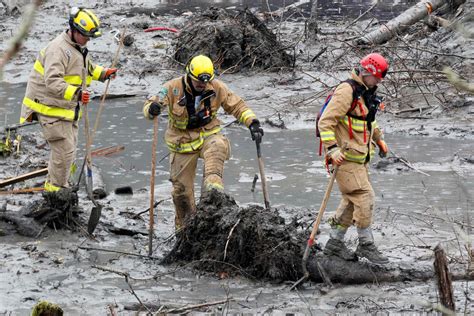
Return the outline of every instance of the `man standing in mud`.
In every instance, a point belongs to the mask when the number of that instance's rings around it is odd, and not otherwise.
[[[221,123],[216,116],[221,105],[226,112],[231,114],[250,129],[252,139],[260,143],[264,133],[259,121],[254,113],[239,96],[235,94],[220,80],[215,79],[214,67],[210,57],[199,55],[192,58],[186,67],[186,74],[165,83],[157,96],[152,96],[145,102],[144,111],[145,118],[152,119],[160,114],[162,110],[167,109],[169,116],[168,126],[165,137],[166,144],[171,153],[170,158],[170,180],[173,186],[172,196],[175,209],[175,227],[178,231],[182,226],[187,216],[196,211],[194,192],[194,183],[198,158],[202,158],[204,162],[204,192],[214,189],[223,191],[223,176],[224,162],[230,158],[230,145],[228,140],[221,132]]]
[[[374,192],[368,177],[368,164],[374,151],[374,142],[378,145],[381,157],[385,157],[388,152],[387,146],[383,139],[383,135],[375,119],[375,114],[382,100],[374,94],[378,85],[386,75],[389,66],[384,57],[377,53],[372,53],[361,59],[359,67],[353,70],[350,79],[340,84],[335,90],[318,123],[321,139],[326,151],[326,161],[339,166],[336,176],[336,180],[342,195],[342,200],[337,208],[336,213],[329,221],[331,226],[330,237],[324,249],[325,254],[338,256],[346,260],[355,260],[359,257],[364,257],[373,263],[382,264],[388,263],[388,259],[375,246],[371,228],[374,205]],[[344,238],[347,228],[353,225],[357,227],[359,242],[355,253],[348,249],[344,243]],[[347,143],[344,152],[340,149]]]
[[[70,190],[68,181],[75,157],[78,131],[78,121],[81,117],[80,103],[85,106],[89,102],[90,94],[87,90],[81,90],[83,69],[86,68],[87,86],[94,80],[104,81],[115,77],[117,69],[109,69],[93,64],[90,59],[86,45],[89,40],[101,36],[99,20],[91,10],[76,7],[71,9],[69,20],[69,29],[63,32],[40,51],[30,74],[22,106],[20,122],[39,120],[44,136],[48,143],[51,151],[48,166],[48,174],[44,188],[47,194],[68,198]]]

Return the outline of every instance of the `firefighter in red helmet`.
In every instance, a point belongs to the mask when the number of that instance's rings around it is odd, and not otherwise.
[[[340,84],[335,90],[330,101],[321,116],[318,123],[319,132],[326,152],[326,158],[328,162],[339,167],[336,180],[343,197],[334,216],[330,218],[331,231],[329,239],[323,252],[328,255],[335,255],[347,260],[356,260],[361,256],[376,264],[383,264],[388,263],[388,258],[381,253],[375,245],[371,228],[374,206],[374,193],[368,175],[368,164],[374,152],[374,144],[378,145],[380,155],[384,157],[388,152],[388,148],[383,139],[383,134],[375,119],[375,115],[382,100],[375,93],[377,86],[385,77],[389,68],[389,64],[384,57],[377,53],[371,53],[361,59],[360,66],[353,70],[350,79]],[[355,253],[347,248],[344,242],[345,233],[350,226],[356,226],[359,242]],[[340,150],[343,144],[347,144],[345,151]]]

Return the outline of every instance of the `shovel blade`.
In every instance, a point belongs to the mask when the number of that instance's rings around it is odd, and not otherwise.
[[[92,208],[88,223],[88,227],[87,230],[89,234],[93,234],[99,222],[101,214],[102,208],[102,206],[101,205],[97,205]]]

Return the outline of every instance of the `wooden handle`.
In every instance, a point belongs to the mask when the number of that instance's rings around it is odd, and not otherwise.
[[[152,243],[154,231],[154,193],[155,181],[156,159],[156,155],[158,136],[158,116],[155,116],[153,121],[154,131],[153,135],[152,152],[151,170],[150,185],[150,201],[149,224],[149,246],[148,253],[150,257],[152,255],[153,249]]]
[[[261,156],[260,144],[256,141],[257,151],[257,155],[259,168],[262,186],[262,191],[263,191],[265,207],[267,210],[270,209],[270,205],[267,188],[264,166],[263,160]]]

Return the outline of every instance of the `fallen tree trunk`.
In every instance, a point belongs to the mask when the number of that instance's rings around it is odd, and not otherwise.
[[[197,207],[197,212],[187,219],[183,228],[177,235],[177,240],[172,250],[165,257],[162,263],[193,263],[193,268],[216,273],[226,272],[231,275],[237,273],[260,280],[274,281],[297,281],[304,275],[302,267],[302,259],[307,239],[308,233],[299,229],[301,226],[295,219],[288,223],[281,217],[276,209],[265,210],[258,206],[250,205],[241,209],[229,195],[215,191],[205,193]],[[415,262],[395,262],[381,266],[375,265],[365,261],[351,262],[332,256],[325,256],[315,245],[311,250],[307,267],[310,279],[318,283],[324,282],[317,267],[317,261],[332,283],[353,284],[434,280],[435,273],[432,264]],[[459,265],[452,279],[471,279],[464,266]]]
[[[385,282],[426,281],[435,279],[435,272],[432,264],[422,264],[414,262],[402,262],[392,263],[385,265],[376,265],[363,261],[350,262],[333,256],[327,256],[319,252],[317,256],[313,256],[308,263],[308,270],[310,273],[310,278],[313,282],[320,283],[324,283],[319,271],[316,263],[316,259],[325,271],[325,273],[333,283],[350,284],[381,283]],[[473,275],[466,273],[465,266],[455,266],[452,272],[452,280],[470,280],[474,279]]]
[[[410,26],[431,14],[433,11],[438,9],[445,5],[450,4],[449,0],[434,0],[430,1],[423,1],[418,3],[387,23],[382,25],[377,29],[356,40],[356,45],[373,45],[382,44],[388,41],[394,37],[403,33]],[[453,5],[458,6],[466,1],[465,0],[455,0]]]

